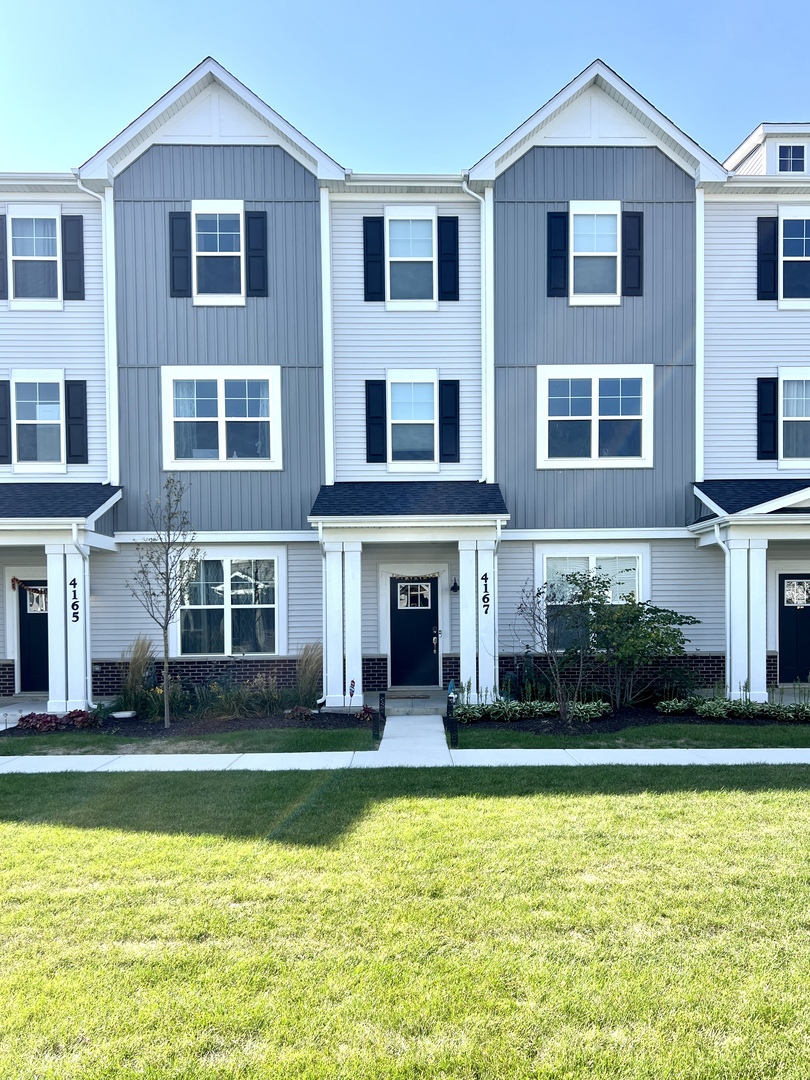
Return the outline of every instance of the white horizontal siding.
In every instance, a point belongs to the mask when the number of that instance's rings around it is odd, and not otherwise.
[[[117,660],[129,649],[135,637],[142,634],[152,641],[158,654],[162,652],[161,632],[126,586],[128,581],[133,577],[137,568],[136,546],[122,544],[117,553],[107,552],[92,553],[90,561],[90,587],[92,654],[94,660]]]
[[[8,301],[0,301],[0,379],[8,379],[13,368],[61,368],[66,379],[85,380],[87,387],[89,464],[67,466],[67,473],[24,475],[24,481],[65,479],[70,480],[104,481],[107,474],[106,447],[106,403],[101,215],[97,202],[88,203],[72,202],[63,204],[64,213],[82,213],[84,220],[85,301],[66,302],[62,311],[31,311],[9,310]],[[12,474],[11,466],[0,466],[0,479],[5,480]],[[6,207],[0,205],[0,213],[5,213]],[[18,201],[31,201],[23,196]]]
[[[701,620],[700,625],[683,627],[687,641],[687,651],[725,652],[725,580],[724,556],[718,547],[697,548],[692,540],[656,540],[651,544],[651,600],[655,605],[693,616]]]
[[[791,470],[778,469],[776,461],[758,461],[756,454],[756,378],[777,375],[780,364],[810,365],[810,311],[778,311],[777,301],[756,301],[756,218],[778,215],[777,201],[735,202],[706,201],[705,356],[705,479],[790,477]]]
[[[318,545],[293,544],[287,548],[287,567],[288,585],[287,589],[288,649],[291,655],[297,654],[301,647],[307,644],[323,641],[322,624],[322,556]]]
[[[11,606],[17,602],[17,593],[13,593],[8,597],[5,584],[7,568],[15,576],[25,577],[29,568],[43,570],[46,565],[46,557],[44,549],[37,550],[30,548],[3,548],[0,563],[0,580],[3,584],[0,590],[0,657],[10,659],[11,643],[7,640],[6,627],[7,604]]]
[[[424,479],[438,475],[443,479],[478,479],[482,473],[481,448],[480,222],[478,204],[470,200],[448,202],[437,199],[440,215],[459,217],[460,301],[441,303],[438,312],[387,312],[383,303],[364,302],[363,247],[363,217],[384,215],[384,202],[332,202],[332,262],[336,479],[340,481]],[[364,381],[385,378],[387,368],[413,368],[438,369],[439,378],[460,380],[460,462],[441,464],[439,473],[390,474],[385,465],[366,463]],[[387,202],[400,205],[408,198],[394,196]]]
[[[498,648],[501,653],[521,652],[527,637],[522,624],[517,615],[517,611],[524,588],[534,589],[534,545],[529,541],[501,542],[498,552],[497,574],[498,588]]]

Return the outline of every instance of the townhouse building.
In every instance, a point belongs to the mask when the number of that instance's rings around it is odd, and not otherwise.
[[[810,325],[810,125],[762,126],[722,165],[602,62],[596,61],[467,172],[451,175],[360,175],[342,167],[209,57],[75,172],[48,176],[0,175],[0,542],[4,579],[0,693],[47,693],[50,709],[72,708],[117,690],[121,655],[139,632],[156,639],[156,628],[130,592],[138,542],[150,535],[145,500],[159,496],[167,474],[178,475],[203,559],[170,638],[177,674],[200,681],[228,668],[240,678],[263,672],[290,684],[302,645],[323,641],[326,706],[355,708],[388,687],[468,685],[473,698],[491,697],[527,642],[516,613],[522,593],[575,569],[609,573],[617,603],[626,591],[701,619],[689,632],[689,661],[701,681],[762,697],[770,683],[808,677],[810,564],[806,522],[810,461],[804,439],[810,369],[805,355]]]

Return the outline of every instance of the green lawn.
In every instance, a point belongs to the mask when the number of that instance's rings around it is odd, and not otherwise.
[[[338,1078],[342,1080],[491,1080],[537,1078],[560,1080],[805,1080],[810,1073],[810,767],[453,769],[263,774],[251,773],[0,776],[0,1076],[14,1080]]]
[[[715,748],[810,747],[810,725],[789,723],[764,726],[749,725],[668,723],[624,728],[616,732],[599,732],[598,721],[594,721],[594,733],[586,735],[537,735],[512,729],[506,722],[497,729],[485,729],[475,724],[467,725],[459,724],[459,748],[513,748],[528,749],[587,748]]]
[[[127,737],[119,733],[96,730],[61,732],[6,739],[0,736],[0,756],[31,754],[136,754],[293,752],[373,749],[371,727],[365,728],[321,729],[280,729],[224,730],[216,734],[182,735],[159,738]]]

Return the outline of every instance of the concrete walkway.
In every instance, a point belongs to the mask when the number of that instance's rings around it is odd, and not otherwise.
[[[756,749],[573,749],[569,750],[487,749],[450,750],[447,746],[441,716],[389,716],[379,751],[349,751],[292,753],[202,754],[48,755],[0,756],[0,775],[11,773],[256,770],[260,771],[323,770],[350,768],[415,767],[633,765],[682,765],[810,764],[810,748]]]

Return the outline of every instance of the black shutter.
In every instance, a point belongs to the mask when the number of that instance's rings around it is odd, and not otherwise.
[[[268,291],[267,211],[246,211],[244,216],[245,220],[246,285],[246,296],[251,297],[268,297]]]
[[[757,218],[757,300],[778,300],[778,218]]]
[[[460,462],[459,412],[459,380],[439,380],[439,456],[440,462]]]
[[[170,253],[170,297],[191,297],[192,285],[191,216],[190,212],[169,212]]]
[[[457,217],[437,217],[438,247],[438,301],[459,301],[459,233]]]
[[[11,451],[12,447],[10,381],[0,381],[0,465],[10,465],[12,461]]]
[[[381,302],[385,300],[385,257],[384,234],[384,217],[365,217],[363,221],[364,269],[364,301]]]
[[[7,220],[5,215],[0,215],[0,300],[8,299],[8,273],[7,250]]]
[[[626,211],[622,213],[622,296],[643,296],[643,213]]]
[[[87,425],[87,404],[86,381],[71,381],[65,380],[66,452],[67,464],[88,464]]]
[[[67,301],[81,301],[85,299],[83,230],[83,217],[78,215],[62,216],[61,222],[62,232],[62,255],[63,299]]]
[[[776,460],[778,456],[778,379],[774,377],[757,378],[757,459],[762,460]]]
[[[367,453],[366,460],[370,463],[387,462],[386,399],[386,382],[382,380],[370,380],[365,382],[366,406],[366,445]]]
[[[568,212],[548,212],[547,217],[547,296],[552,297],[567,297],[568,293]]]

